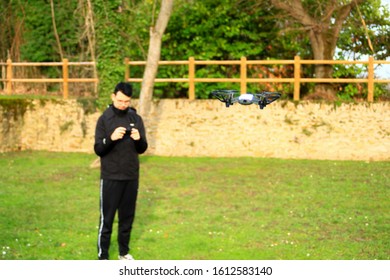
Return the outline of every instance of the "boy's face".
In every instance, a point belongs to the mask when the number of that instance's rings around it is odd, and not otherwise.
[[[120,91],[119,90],[116,94],[112,94],[111,97],[114,107],[120,110],[125,110],[130,106],[130,102],[131,98],[128,96],[127,96]]]

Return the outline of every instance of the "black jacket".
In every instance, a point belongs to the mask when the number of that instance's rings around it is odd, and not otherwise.
[[[139,160],[138,155],[144,153],[148,146],[143,122],[141,117],[132,109],[128,109],[127,112],[121,111],[110,105],[99,118],[96,125],[94,151],[101,159],[101,179],[122,180],[133,180],[139,178]],[[141,139],[137,141],[131,139],[128,132],[122,139],[113,142],[110,137],[113,132],[116,128],[121,126],[126,128],[130,128],[130,123],[135,125],[133,126],[139,130]]]

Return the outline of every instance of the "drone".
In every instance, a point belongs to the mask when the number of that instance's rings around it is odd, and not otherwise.
[[[258,105],[260,109],[262,109],[274,101],[281,97],[281,94],[277,92],[268,92],[264,91],[260,93],[245,93],[241,94],[236,90],[216,90],[211,92],[211,95],[215,97],[220,101],[225,103],[227,108],[237,102],[242,105],[249,105],[254,104]]]

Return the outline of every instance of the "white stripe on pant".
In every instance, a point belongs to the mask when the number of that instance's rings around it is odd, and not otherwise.
[[[100,221],[98,239],[98,255],[99,259],[108,259],[112,228],[116,212],[118,210],[118,237],[119,255],[126,255],[129,251],[129,247],[131,231],[135,215],[136,203],[138,191],[138,180],[130,180],[124,181],[101,179],[100,186]]]

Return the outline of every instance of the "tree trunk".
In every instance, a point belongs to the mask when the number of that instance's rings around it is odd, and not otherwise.
[[[153,94],[154,80],[157,74],[159,59],[160,61],[161,47],[161,41],[169,20],[172,11],[173,5],[173,0],[162,0],[161,7],[157,21],[155,26],[150,27],[150,36],[149,47],[146,66],[144,72],[140,96],[139,103],[139,112],[146,120],[150,111]]]
[[[95,24],[93,11],[92,4],[91,0],[79,0],[79,6],[83,8],[81,12],[84,19],[84,30],[79,40],[81,45],[83,41],[87,41],[88,46],[87,47],[86,55],[90,57],[93,62],[95,62],[93,65],[93,72],[94,78],[98,79],[98,75],[96,61],[96,54],[95,50],[96,46]],[[98,90],[98,84],[94,82],[94,94],[97,94]]]
[[[321,26],[317,29],[321,30],[314,29],[309,32],[310,40],[312,48],[313,56],[314,60],[333,60],[338,35],[334,34],[334,30],[333,30],[328,26]],[[330,83],[316,83],[315,85],[314,92],[307,97],[309,99],[323,99],[333,101],[336,96],[336,92],[333,85]],[[333,66],[330,64],[314,64],[314,78],[333,78]]]
[[[316,83],[314,93],[310,94],[307,98],[308,99],[323,99],[331,101],[335,100],[336,94],[335,90],[333,85],[329,83]],[[332,65],[326,64],[316,64],[315,67],[315,74],[314,74],[316,78],[332,78],[333,72],[333,70]]]
[[[62,61],[64,58],[63,52],[59,36],[57,30],[55,17],[55,13],[53,0],[50,0],[51,9],[52,21],[53,27],[53,31],[56,39],[58,50]]]

